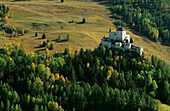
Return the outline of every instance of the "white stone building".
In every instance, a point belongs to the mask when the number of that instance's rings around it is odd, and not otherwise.
[[[120,28],[115,31],[117,32],[111,32],[111,29],[109,32],[109,36],[108,38],[104,37],[101,39],[101,44],[109,48],[122,49],[129,50],[133,48],[133,51],[135,51],[139,54],[142,55],[143,51],[143,47],[142,46],[140,47],[135,45],[131,43],[130,42],[130,34],[129,34],[122,28]]]

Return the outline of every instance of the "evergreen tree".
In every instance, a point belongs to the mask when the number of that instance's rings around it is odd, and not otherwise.
[[[109,53],[109,57],[112,58],[112,50],[110,48]]]
[[[38,37],[38,33],[36,31],[35,36],[36,37]]]
[[[6,111],[9,111],[10,109],[10,102],[7,98],[6,107]]]
[[[42,38],[43,39],[47,38],[46,37],[45,33],[43,33]]]
[[[83,17],[82,23],[86,23],[86,19],[84,18]]]
[[[34,107],[34,111],[39,111],[39,106],[36,104]]]
[[[77,79],[76,72],[75,74],[75,70],[76,69],[72,68],[72,76],[71,77],[72,81],[76,81]]]
[[[59,34],[57,41],[60,41],[61,40],[61,36]]]
[[[3,101],[1,101],[0,108],[1,111],[5,110],[4,109],[4,105]]]
[[[44,40],[43,45],[44,48],[46,46],[46,42]]]
[[[69,34],[67,34],[67,40],[69,41],[71,38]]]
[[[50,50],[54,50],[52,49],[54,48],[52,42],[50,45]]]

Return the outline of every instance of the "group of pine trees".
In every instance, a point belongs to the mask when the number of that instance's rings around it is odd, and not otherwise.
[[[148,56],[139,60],[136,58],[124,57],[121,55],[114,55],[114,49],[108,49],[103,46],[100,46],[92,51],[88,49],[84,50],[81,47],[80,51],[76,51],[72,54],[69,47],[64,53],[55,53],[53,56],[49,56],[48,48],[44,53],[36,52],[25,52],[24,50],[19,48],[19,43],[15,45],[10,44],[4,46],[0,53],[0,110],[13,111],[31,111],[29,110],[38,111],[49,111],[76,110],[80,111],[85,110],[89,111],[96,110],[102,111],[117,110],[129,110],[133,111],[138,110],[158,110],[161,102],[169,104],[168,98],[170,94],[169,89],[169,78],[170,68],[164,61],[154,56]]]
[[[44,47],[45,47],[50,50],[53,50],[54,47],[53,46],[52,41],[51,43],[48,39],[46,43],[45,40],[42,45]]]
[[[1,21],[4,23],[0,25],[0,31],[3,30],[3,35],[10,34],[12,39],[14,38],[12,37],[17,37],[19,35],[23,35],[29,31],[27,30],[23,30],[25,29],[18,28],[14,26],[9,25],[9,26],[3,24],[6,22],[8,23],[9,21],[9,17],[10,19],[13,15],[9,13],[9,7],[7,7],[3,4],[4,5],[0,5],[0,13]]]
[[[9,14],[9,7],[7,7],[3,4],[4,5],[0,5],[0,13],[1,21],[9,22],[9,17],[11,17]]]
[[[165,42],[166,41],[170,41],[170,31],[169,33],[170,27],[170,15],[168,11],[169,4],[170,4],[169,0],[112,0],[111,4],[113,4],[113,6],[111,8],[114,14],[113,14],[115,18],[119,18],[126,22],[130,27],[139,32],[145,35],[150,39],[156,41],[161,41]],[[121,17],[117,16],[119,15],[123,16]]]

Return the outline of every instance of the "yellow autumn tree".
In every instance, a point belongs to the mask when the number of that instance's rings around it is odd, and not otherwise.
[[[26,34],[25,33],[24,29],[22,29],[22,35]]]
[[[64,83],[65,81],[65,79],[63,75],[61,75],[61,79],[62,79]]]
[[[59,78],[59,74],[57,72],[55,75],[55,80],[58,80]]]
[[[71,55],[72,50],[70,46],[68,48],[68,53]]]
[[[90,63],[87,63],[87,68],[91,67],[90,66]]]
[[[4,37],[6,34],[5,30],[3,33]]]
[[[100,68],[103,72],[104,67],[105,66],[101,66]]]
[[[11,57],[8,57],[9,61],[9,65],[11,63],[12,59]]]
[[[9,19],[7,15],[6,14],[5,18],[4,18],[7,23],[9,22]]]
[[[53,101],[49,101],[48,103],[48,107],[50,111],[57,111],[58,109],[58,103]]]
[[[46,47],[45,55],[46,53],[46,58],[50,57],[49,56],[49,51]]]
[[[35,68],[36,65],[32,62],[31,66],[33,67],[31,68]]]
[[[119,56],[116,56],[115,60],[118,61],[119,60]]]
[[[35,82],[40,84],[43,85],[43,81],[41,81],[40,77],[36,77],[36,78]]]

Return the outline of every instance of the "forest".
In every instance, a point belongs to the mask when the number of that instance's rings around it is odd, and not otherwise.
[[[170,31],[169,33],[170,27],[170,21],[169,4],[170,4],[169,0],[111,0],[113,1],[109,4],[112,4],[111,9],[113,13],[113,17],[117,19],[120,19],[127,23],[129,27],[145,35],[151,40],[155,41],[159,41],[163,43],[165,42],[169,43],[170,41]]]
[[[46,49],[43,53],[39,51],[33,52],[27,52],[20,48],[20,42],[18,42],[7,44],[0,50],[0,111],[73,111],[113,111],[111,110],[122,111],[127,110],[134,111],[138,110],[153,111],[159,110],[161,103],[170,104],[170,93],[169,89],[170,75],[170,67],[164,61],[153,55],[143,56],[135,54],[133,57],[125,55],[126,51],[122,50],[119,56],[115,54],[115,49],[108,49],[100,44],[95,50],[81,48],[80,51],[75,50],[74,54],[72,50],[69,46],[62,54],[57,52],[51,55],[49,52],[50,43],[47,42],[43,43]],[[14,36],[16,32],[21,35],[25,33],[25,29],[21,30],[15,27],[5,28],[1,24],[2,29]],[[158,37],[154,30],[159,30],[153,27],[153,23],[152,16],[145,10],[147,14],[144,16],[151,17],[146,19],[152,22],[150,24],[143,24],[151,28],[151,32],[153,38]],[[0,7],[1,11],[0,17],[5,17],[3,21],[8,22],[8,19],[6,15],[8,13],[7,9],[4,5]],[[117,6],[112,8],[120,11],[122,2],[116,2]],[[163,31],[168,30],[167,26],[162,25]],[[133,19],[134,23],[132,24],[136,24],[141,20]],[[169,39],[163,36],[162,40],[167,40]],[[137,10],[133,8],[132,13]],[[132,12],[126,10],[122,13],[128,12]],[[140,14],[139,18],[143,21],[140,17],[144,14]],[[142,8],[138,7],[140,11]],[[142,6],[141,2],[138,3]],[[165,13],[161,16],[164,17]],[[135,25],[136,28],[139,25]],[[68,40],[70,38],[68,34]],[[139,27],[135,29],[140,29]],[[43,34],[45,39],[45,34]]]
[[[169,88],[170,77],[169,79],[170,70],[169,66],[164,61],[153,55],[152,56],[140,57],[140,59],[128,57],[114,54],[114,49],[108,49],[101,45],[92,51],[88,49],[84,50],[83,48],[73,54],[71,52],[71,48],[65,49],[64,53],[56,53],[51,56],[50,57],[48,48],[43,54],[38,51],[36,53],[32,52],[26,52],[20,48],[20,42],[13,44],[6,44],[0,52],[0,110],[11,111],[31,111],[29,110],[38,111],[58,111],[69,110],[80,111],[84,110],[93,111],[97,110],[101,111],[106,110],[129,110],[133,111],[138,110],[154,111],[159,109],[161,102],[164,103],[169,104],[170,95]]]

